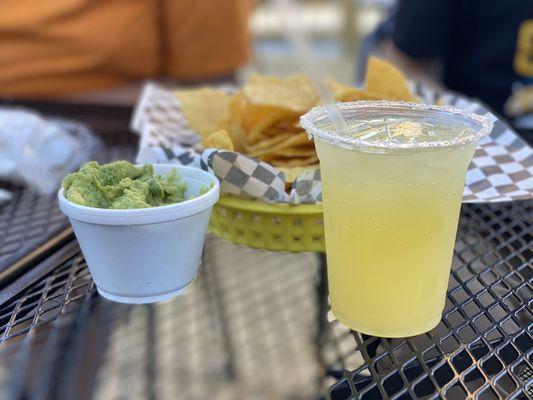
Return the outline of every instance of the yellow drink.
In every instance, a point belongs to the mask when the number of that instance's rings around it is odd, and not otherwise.
[[[367,146],[362,145],[359,139],[353,147],[346,141],[340,144],[315,134],[315,141],[320,161],[324,206],[324,217],[330,299],[333,313],[345,326],[370,335],[386,337],[402,337],[416,335],[430,330],[439,323],[444,305],[466,172],[475,148],[475,140],[449,145],[458,136],[472,136],[477,127],[462,121],[449,129],[438,120],[422,125],[417,121],[422,118],[416,115],[411,119],[402,115],[397,118],[384,118],[365,119],[360,115],[356,124],[350,124],[349,138],[366,137]],[[448,144],[440,146],[430,144],[438,141]]]
[[[328,264],[329,288],[333,314],[345,325],[355,330],[376,336],[395,337],[409,336],[430,330],[440,322],[450,269],[466,170],[474,150],[474,145],[449,150],[397,155],[364,153],[336,147],[318,140],[316,144],[320,159],[323,184],[325,233]]]

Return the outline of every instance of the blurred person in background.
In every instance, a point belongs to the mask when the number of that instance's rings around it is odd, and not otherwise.
[[[381,45],[384,56],[394,62],[409,76],[427,84],[450,89],[481,100],[498,113],[511,119],[521,117],[522,124],[533,111],[533,0],[496,0],[492,1],[474,0],[399,0],[392,18],[391,38]]]
[[[236,69],[248,60],[250,53],[250,38],[248,26],[253,0],[55,0],[0,0],[0,98],[60,99],[85,101],[130,103],[134,101],[143,80],[166,78],[172,82],[187,83],[232,80]]]

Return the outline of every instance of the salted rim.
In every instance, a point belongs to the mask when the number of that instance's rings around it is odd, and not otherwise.
[[[327,131],[317,127],[316,122],[320,119],[326,117],[329,119],[325,106],[314,107],[300,118],[300,123],[309,135],[315,137],[333,144],[344,145],[355,148],[378,149],[416,149],[450,147],[459,146],[476,142],[491,133],[493,126],[493,122],[486,116],[482,116],[450,106],[439,106],[420,103],[381,100],[379,101],[358,101],[352,102],[336,103],[340,111],[347,110],[355,111],[373,108],[399,112],[420,111],[432,111],[440,113],[450,113],[479,124],[480,129],[469,135],[459,137],[449,140],[441,140],[429,142],[409,142],[401,143],[379,142],[370,142],[366,140],[349,136],[344,136],[339,134],[334,131]]]

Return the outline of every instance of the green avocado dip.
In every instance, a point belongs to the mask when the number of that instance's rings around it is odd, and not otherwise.
[[[83,165],[78,172],[72,173],[65,177],[62,182],[65,197],[72,202],[83,206],[107,209],[133,209],[154,207],[177,203],[184,201],[187,184],[181,180],[175,168],[167,176],[154,175],[153,166],[148,164],[141,167],[136,166],[126,161],[118,161],[103,165],[99,165],[95,160]]]

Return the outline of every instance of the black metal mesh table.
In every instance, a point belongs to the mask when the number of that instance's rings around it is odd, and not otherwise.
[[[149,306],[130,306],[111,303],[98,296],[80,250],[72,235],[26,263],[30,271],[45,263],[50,272],[0,299],[0,399],[248,399],[282,399],[481,398],[531,398],[533,341],[531,307],[532,295],[531,246],[533,201],[508,204],[463,206],[445,312],[440,326],[427,334],[407,339],[377,339],[349,331],[328,313],[324,257],[313,254],[285,254],[249,249],[209,236],[198,281],[187,293],[168,302]],[[99,156],[103,159],[132,157],[135,138],[127,132],[127,112],[118,110],[75,107],[70,111],[51,105],[43,111],[88,121],[103,136],[110,150]],[[31,223],[20,230],[31,236]],[[55,237],[41,237],[44,244]],[[45,199],[36,199],[52,207]]]

